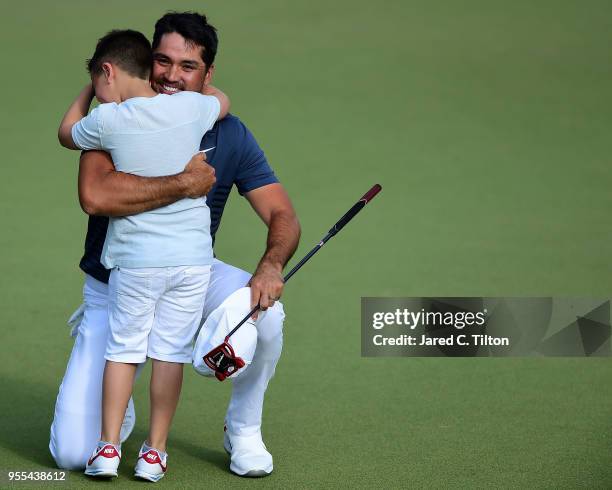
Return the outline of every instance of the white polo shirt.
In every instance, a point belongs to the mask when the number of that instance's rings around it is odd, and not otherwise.
[[[135,97],[118,104],[114,103],[102,104],[72,127],[72,137],[75,145],[84,150],[100,149],[110,153],[117,171],[148,177],[165,176],[180,173],[191,158],[197,152],[204,133],[212,128],[219,115],[220,105],[217,98],[193,92],[184,91],[173,95],[160,94],[154,97]],[[116,218],[111,217],[101,258],[102,264],[109,269],[120,266],[130,268],[194,265],[210,265],[213,259],[212,242],[210,234],[210,214],[205,197],[194,199],[186,198],[164,207],[131,216]]]

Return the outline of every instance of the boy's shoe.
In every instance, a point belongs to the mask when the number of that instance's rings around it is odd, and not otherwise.
[[[143,444],[139,452],[138,460],[135,469],[135,477],[154,482],[158,481],[165,476],[165,474],[167,467],[167,454],[163,453],[162,454],[157,450]]]
[[[86,467],[85,474],[89,476],[100,477],[117,477],[117,470],[120,462],[121,454],[120,449],[112,444],[108,443],[106,444],[99,444],[88,461]]]
[[[273,461],[272,456],[268,451],[262,439],[261,432],[248,436],[238,436],[230,434],[229,431],[225,430],[224,439],[224,447],[226,451],[230,456],[230,471],[238,476],[249,477],[264,477],[269,475],[273,470]]]

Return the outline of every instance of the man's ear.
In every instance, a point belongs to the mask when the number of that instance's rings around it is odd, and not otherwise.
[[[213,63],[208,69],[206,73],[204,81],[204,85],[208,85],[212,83],[212,79],[214,72],[215,66]]]
[[[109,83],[114,79],[115,75],[115,73],[113,67],[110,62],[106,62],[102,64],[102,70],[106,79],[107,83]]]

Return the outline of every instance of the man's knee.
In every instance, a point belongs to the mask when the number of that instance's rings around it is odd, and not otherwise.
[[[52,439],[49,446],[50,452],[55,461],[58,468],[68,470],[79,470],[84,469],[89,455],[88,451],[84,449],[79,449],[72,445],[62,441],[55,441]]]
[[[275,305],[267,310],[260,321],[256,323],[258,335],[256,355],[265,353],[267,357],[278,357],[282,348],[283,336],[282,332],[285,315],[282,303],[276,301]]]
[[[58,467],[67,470],[75,470],[84,469],[87,461],[100,435],[100,424],[101,416],[98,412],[87,415],[76,412],[68,412],[57,406],[51,427],[49,448],[50,452]]]

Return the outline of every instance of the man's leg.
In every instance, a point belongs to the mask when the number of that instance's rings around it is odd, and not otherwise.
[[[253,360],[248,369],[233,381],[232,395],[227,412],[226,421],[227,428],[233,435],[248,436],[258,433],[261,429],[264,395],[270,380],[274,375],[276,366],[281,354],[283,341],[282,330],[285,315],[282,304],[277,301],[272,308],[268,309],[262,319],[256,323],[258,334],[257,346]]]
[[[60,468],[72,470],[83,469],[100,436],[101,414],[102,381],[105,362],[104,355],[108,336],[107,285],[87,276],[83,291],[85,306],[84,316],[81,322],[64,377],[61,384],[56,402],[49,447],[53,457]]]
[[[256,322],[258,333],[257,347],[252,364],[237,378],[233,380],[232,393],[226,417],[226,424],[228,432],[239,437],[259,436],[261,428],[264,395],[270,380],[274,374],[276,365],[280,356],[282,348],[282,331],[284,316],[283,305],[277,301],[274,306],[268,310],[260,321]],[[204,310],[203,320],[231,294],[238,289],[245,286],[251,275],[237,268],[216,260],[212,268],[212,273]]]
[[[90,276],[86,276],[83,292],[85,310],[77,332],[75,341],[56,401],[54,418],[51,427],[49,449],[58,467],[71,470],[84,469],[92,449],[100,437],[101,421],[102,382],[105,363],[104,355],[109,331],[108,318],[108,289],[107,285],[94,279]],[[121,441],[125,440],[134,427],[135,421],[135,411],[131,398],[121,431]]]

